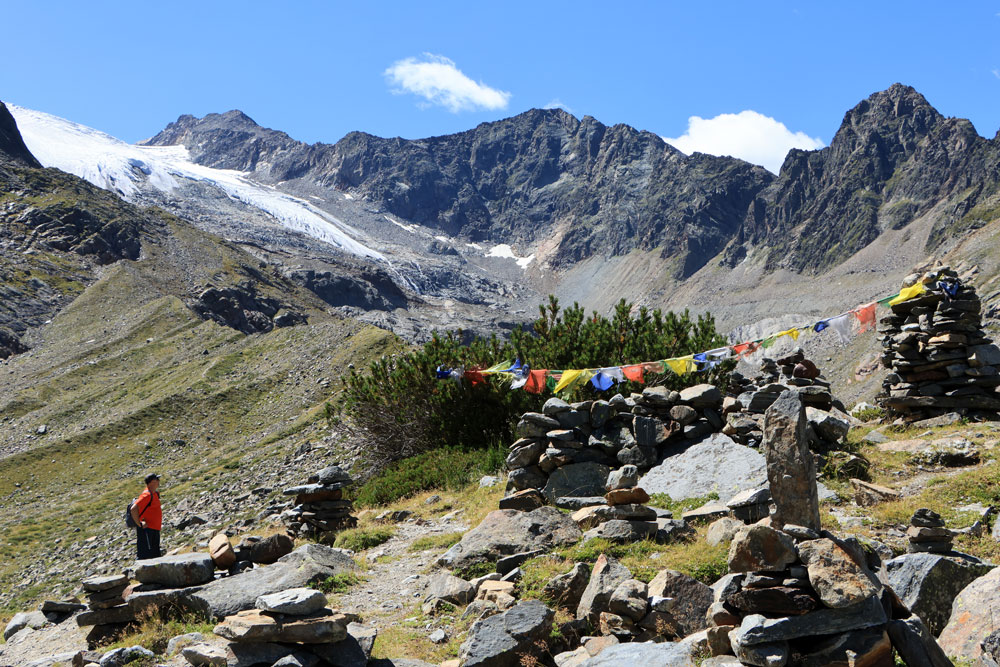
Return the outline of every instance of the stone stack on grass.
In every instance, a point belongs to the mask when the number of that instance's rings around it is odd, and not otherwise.
[[[945,521],[935,512],[929,509],[921,508],[916,511],[910,521],[911,526],[907,529],[908,547],[908,553],[947,553],[952,551],[953,546],[954,532],[946,528]]]
[[[533,488],[541,491],[551,504],[561,497],[599,497],[605,493],[604,487],[609,471],[631,464],[641,472],[657,464],[663,454],[673,447],[680,448],[722,428],[722,394],[715,386],[702,384],[676,392],[661,386],[650,387],[628,397],[618,394],[608,400],[595,400],[569,404],[557,397],[547,400],[540,413],[525,413],[517,425],[518,440],[512,444],[506,461],[509,472],[509,492]]]
[[[354,615],[337,612],[329,608],[324,593],[310,588],[296,588],[257,597],[254,609],[241,611],[227,617],[213,629],[215,634],[230,641],[225,651],[215,650],[223,660],[222,664],[267,664],[298,665],[337,664],[367,664],[375,632],[356,623],[359,619]],[[212,645],[197,644],[181,650],[183,654],[193,665],[212,654]]]
[[[800,395],[786,391],[765,414],[765,451],[775,512],[767,521],[739,529],[729,547],[729,574],[714,584],[714,601],[706,617],[712,628],[707,646],[714,655],[733,654],[743,665],[866,665],[870,667],[892,667],[894,648],[907,664],[936,666],[950,664],[926,628],[873,573],[874,565],[856,540],[842,540],[821,529],[816,482],[806,435],[807,419]]]
[[[584,532],[583,539],[601,538],[621,544],[650,539],[663,543],[671,542],[694,533],[683,521],[674,521],[669,511],[653,509],[644,504],[650,500],[647,492],[637,485],[639,473],[637,466],[629,464],[609,473],[605,486],[605,497],[587,498],[568,497],[557,500],[557,504],[566,504],[575,509],[572,518]],[[589,500],[592,504],[583,504]]]
[[[333,533],[356,526],[357,520],[351,514],[353,506],[351,501],[343,498],[344,489],[354,483],[349,474],[336,465],[330,465],[307,479],[307,484],[284,489],[283,495],[295,496],[295,505],[281,514],[282,519],[294,535],[318,537],[326,533]]]
[[[135,611],[126,603],[125,597],[128,591],[130,582],[126,574],[91,577],[81,582],[86,595],[88,610],[76,615],[76,621],[80,627],[91,627],[87,641],[92,645],[101,639],[115,635],[127,625],[136,621]]]
[[[885,349],[880,360],[890,371],[884,382],[880,401],[889,413],[911,421],[957,412],[964,414],[983,412],[993,415],[1000,410],[1000,397],[995,393],[1000,381],[1000,351],[982,331],[980,299],[971,285],[956,283],[957,273],[947,266],[942,266],[925,273],[908,275],[903,282],[903,288],[919,283],[924,284],[927,293],[891,307],[891,313],[880,320],[881,343]],[[958,287],[954,294],[939,286],[941,282]]]

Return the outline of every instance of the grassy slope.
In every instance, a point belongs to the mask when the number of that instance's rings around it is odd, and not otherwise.
[[[176,219],[168,218],[168,233],[145,245],[142,261],[124,261],[103,269],[103,277],[86,289],[42,330],[43,342],[0,367],[0,498],[5,510],[0,516],[0,607],[19,610],[48,591],[72,589],[83,556],[99,565],[108,555],[107,539],[117,546],[130,537],[119,525],[122,505],[138,491],[136,479],[151,468],[170,478],[171,501],[208,492],[225,481],[253,486],[252,466],[241,472],[241,463],[285,455],[305,440],[329,435],[323,409],[349,363],[363,364],[397,344],[388,332],[326,314],[313,296],[260,269],[247,254]],[[207,283],[222,286],[253,279],[260,293],[291,303],[309,314],[310,324],[250,336],[199,318],[181,301]],[[329,390],[318,380],[329,379]]]

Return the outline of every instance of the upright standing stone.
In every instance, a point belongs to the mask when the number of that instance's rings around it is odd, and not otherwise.
[[[798,393],[790,390],[782,393],[779,397],[766,411],[764,422],[764,449],[771,495],[776,507],[773,524],[777,529],[787,524],[801,525],[816,531],[821,530],[815,465],[806,436],[807,421],[804,406]]]

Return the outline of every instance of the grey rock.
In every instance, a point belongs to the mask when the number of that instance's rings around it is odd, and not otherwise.
[[[603,496],[588,496],[584,497],[574,496],[565,496],[556,499],[554,503],[556,507],[564,509],[576,510],[592,506],[603,505],[607,504]]]
[[[806,565],[809,582],[825,606],[838,609],[852,607],[881,591],[881,584],[865,565],[859,565],[842,545],[828,538],[804,541],[798,545],[799,558]]]
[[[556,397],[550,397],[544,404],[542,410],[543,414],[551,416],[570,411],[573,408],[565,401]]]
[[[730,572],[779,571],[798,560],[794,541],[786,534],[764,525],[756,524],[739,529],[731,543],[728,556]]]
[[[758,614],[752,614],[745,617],[740,627],[732,632],[741,646],[784,641],[817,635],[827,635],[884,624],[887,620],[885,612],[878,597],[873,596],[861,604],[845,609],[820,609],[804,615],[770,619]]]
[[[582,595],[576,611],[576,619],[587,619],[593,627],[597,628],[601,612],[608,611],[608,606],[611,595],[620,583],[632,577],[630,571],[615,558],[602,553],[593,566],[588,584]]]
[[[523,656],[537,653],[539,649],[534,643],[549,634],[554,613],[538,600],[530,600],[518,604],[507,611],[476,622],[469,630],[468,637],[459,649],[459,658],[463,667],[507,667],[518,664]]]
[[[694,667],[696,663],[692,659],[690,647],[681,643],[647,641],[649,642],[634,642],[617,644],[607,647],[596,655],[580,663],[580,667],[619,667],[623,665],[669,667]]]
[[[809,449],[805,431],[807,423],[804,406],[799,394],[793,391],[785,391],[765,413],[763,448],[765,453],[769,486],[775,506],[774,525],[779,528],[786,523],[801,525],[816,531],[821,529],[819,513],[819,497],[816,482],[815,462]]]
[[[322,660],[313,653],[301,650],[297,650],[292,653],[284,657],[273,663],[271,667],[316,667]]]
[[[294,542],[291,537],[283,533],[278,533],[264,538],[258,541],[254,542],[250,549],[250,560],[255,563],[269,564],[275,562],[279,559],[287,554],[291,553],[294,548]]]
[[[698,417],[697,411],[693,408],[687,405],[675,405],[670,410],[670,418],[675,421],[681,424],[681,426],[686,426],[694,422]]]
[[[508,475],[508,481],[509,487],[518,490],[522,490],[532,488],[540,489],[545,485],[547,478],[545,474],[536,466],[533,465],[528,467],[511,470]]]
[[[721,406],[722,402],[722,395],[718,388],[710,384],[701,384],[683,389],[680,393],[680,400],[685,403],[690,405],[695,408],[712,408]]]
[[[545,584],[543,588],[543,594],[547,599],[551,600],[560,607],[576,610],[589,582],[590,576],[590,567],[584,563],[576,563],[570,571],[555,577]]]
[[[496,572],[503,576],[506,575],[528,561],[547,552],[542,549],[537,549],[503,557],[497,560],[496,565]]]
[[[658,454],[656,447],[644,447],[637,445],[621,448],[617,453],[616,458],[619,463],[625,465],[634,465],[643,469],[647,469],[651,467],[656,463]]]
[[[307,544],[282,557],[274,564],[254,568],[234,577],[221,578],[206,585],[190,596],[195,601],[201,603],[212,616],[220,618],[253,608],[258,597],[293,588],[305,587],[310,583],[321,581],[336,575],[357,572],[357,566],[351,557],[340,551],[318,544]]]
[[[506,464],[508,469],[523,468],[537,464],[540,456],[545,451],[546,445],[545,441],[541,440],[528,440],[526,445],[512,449],[506,458]]]
[[[433,643],[437,644],[444,643],[447,639],[447,635],[443,629],[438,629],[433,631],[428,635],[428,639]]]
[[[906,619],[890,620],[887,625],[887,630],[893,646],[908,667],[952,667],[953,663],[947,656],[924,624],[918,616],[914,615]]]
[[[294,615],[307,615],[325,607],[327,603],[326,597],[321,591],[310,588],[294,588],[275,593],[267,594],[258,597],[255,602],[255,608],[266,611]]]
[[[900,599],[912,612],[921,618],[933,635],[938,635],[948,622],[954,600],[965,587],[994,568],[995,566],[969,559],[926,553],[903,554],[885,563],[889,584]]]
[[[190,632],[172,637],[168,642],[165,655],[169,657],[173,655],[186,646],[204,642],[204,636],[199,632]]]
[[[548,479],[542,492],[551,503],[558,498],[566,496],[595,496],[602,495],[609,471],[608,466],[593,462],[567,464],[554,470]]]
[[[92,593],[97,593],[116,588],[127,586],[129,582],[129,578],[124,575],[113,575],[107,576],[92,577],[84,580],[81,583],[85,591]]]
[[[39,610],[44,614],[67,614],[82,610],[86,608],[85,604],[79,602],[74,600],[62,600],[58,601],[52,600],[44,600]]]
[[[706,534],[706,541],[709,545],[714,546],[723,543],[730,543],[735,535],[745,525],[740,521],[730,517],[723,517],[713,522],[709,527]]]
[[[475,588],[469,581],[444,573],[439,573],[432,576],[429,581],[426,600],[439,599],[454,605],[463,606],[469,603],[475,595]]]
[[[366,667],[369,663],[372,650],[377,634],[376,628],[358,623],[349,623],[347,627],[347,636],[341,641],[329,644],[316,644],[309,647],[310,651],[322,659],[325,665],[331,667]]]
[[[681,572],[666,569],[660,571],[649,584],[648,591],[650,596],[673,598],[677,601],[670,613],[681,636],[685,636],[706,628],[706,614],[714,599],[714,594],[710,587]]]
[[[619,584],[613,592],[609,599],[609,611],[637,622],[645,616],[647,611],[647,584],[634,579],[628,579]]]
[[[850,423],[845,419],[840,418],[832,413],[812,407],[806,407],[806,418],[819,436],[828,442],[834,443],[838,442],[846,436],[850,429]]]
[[[742,641],[742,636],[738,628],[729,632],[731,649],[742,664],[760,667],[782,667],[788,663],[790,651],[788,641],[769,642],[754,644],[747,644]]]
[[[317,480],[319,484],[328,485],[338,483],[345,483],[349,484],[353,481],[349,474],[336,465],[332,465],[324,468],[317,473]]]
[[[612,410],[608,401],[598,400],[593,402],[590,412],[590,422],[592,427],[596,429],[603,427],[612,414]]]
[[[30,612],[20,612],[14,615],[5,628],[4,633],[4,640],[7,640],[17,632],[25,628],[40,629],[49,622],[41,611],[32,611]]]
[[[141,660],[151,661],[155,659],[155,654],[151,651],[141,646],[135,646],[118,648],[108,652],[103,655],[99,663],[100,667],[123,667],[131,662]]]
[[[628,544],[655,537],[659,529],[655,522],[612,519],[586,531],[583,536],[583,541],[599,538],[608,540],[617,544]]]
[[[755,450],[738,444],[726,435],[716,433],[688,447],[684,451],[670,455],[640,478],[638,485],[651,494],[665,493],[675,500],[704,496],[714,492],[723,498],[747,488],[755,488],[766,484],[767,476],[764,456]]]
[[[143,584],[159,584],[172,588],[181,588],[195,586],[212,581],[214,576],[215,566],[210,556],[204,553],[190,553],[136,561],[135,568],[135,578]]]
[[[272,665],[276,662],[292,654],[298,648],[293,645],[279,644],[268,642],[234,642],[229,644],[228,651],[232,653],[232,660],[227,661],[228,667],[251,667],[259,665]]]
[[[227,663],[227,652],[224,647],[212,644],[204,643],[199,643],[182,647],[180,651],[182,656],[186,659],[188,663],[195,667],[226,667]]]
[[[605,489],[609,491],[624,488],[631,488],[636,486],[639,478],[639,472],[635,465],[625,465],[618,469],[610,472],[607,478]]]
[[[538,549],[547,549],[576,543],[583,534],[571,518],[554,507],[546,506],[527,512],[512,510],[498,510],[490,513],[480,525],[468,532],[438,560],[439,564],[451,568],[462,568],[476,563],[495,562],[501,557]]]

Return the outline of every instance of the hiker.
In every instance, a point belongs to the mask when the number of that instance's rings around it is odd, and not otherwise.
[[[158,474],[151,473],[145,477],[146,488],[131,506],[130,511],[133,520],[137,527],[137,534],[138,560],[160,557],[160,532],[162,524],[162,513],[158,488],[160,484]]]

